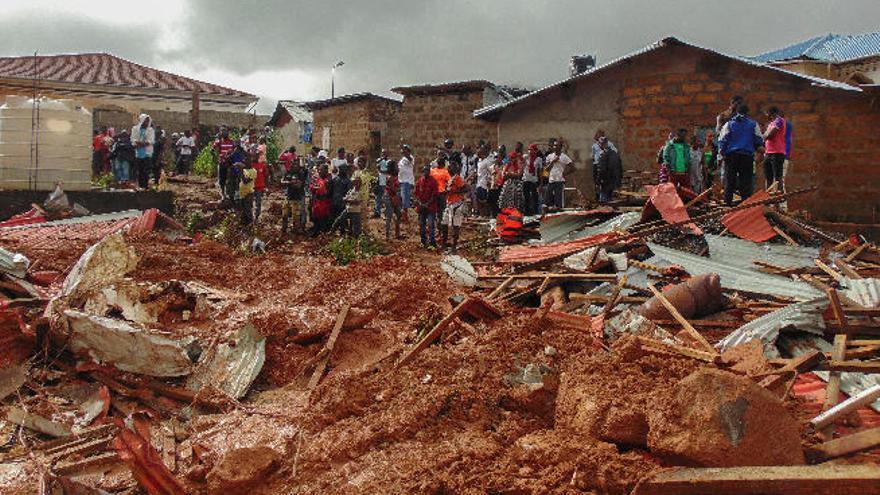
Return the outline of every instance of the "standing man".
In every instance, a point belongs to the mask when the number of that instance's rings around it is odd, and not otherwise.
[[[401,148],[402,157],[397,164],[399,185],[400,189],[400,205],[402,209],[402,218],[405,222],[408,221],[408,211],[412,206],[412,193],[415,185],[414,166],[414,161],[411,150],[409,145],[403,144]]]
[[[243,163],[238,161],[234,166],[236,170],[240,171],[241,179],[239,186],[239,196],[240,200],[239,204],[241,211],[241,223],[246,226],[252,225],[254,218],[254,186],[257,175],[257,171],[252,167],[250,158],[246,158]]]
[[[734,189],[738,189],[743,200],[747,199],[752,193],[754,178],[753,166],[755,152],[765,144],[758,124],[748,116],[749,110],[747,104],[740,104],[735,115],[722,127],[719,137],[719,149],[726,167],[725,180],[725,202],[728,206],[732,206]]]
[[[437,199],[438,205],[437,214],[442,220],[446,204],[446,193],[447,185],[451,177],[450,171],[447,168],[448,157],[443,153],[438,153],[438,155],[435,166],[430,167],[430,174],[436,182],[438,189]]]
[[[562,141],[560,140],[555,142],[553,152],[547,156],[545,167],[549,169],[549,174],[547,192],[547,198],[545,202],[547,206],[558,210],[563,208],[564,204],[563,198],[565,183],[565,176],[571,173],[574,169],[573,161],[562,150]]]
[[[312,200],[311,205],[311,216],[313,224],[313,236],[316,236],[325,231],[330,226],[331,206],[331,196],[332,192],[331,179],[326,163],[318,163],[317,173],[313,178],[309,189]]]
[[[155,142],[155,131],[151,125],[151,120],[149,115],[143,113],[139,115],[138,122],[132,129],[131,133],[131,137],[135,150],[135,166],[139,188],[146,189],[149,184],[149,175],[152,163],[153,150],[153,146]]]
[[[346,157],[346,151],[344,147],[339,147],[337,150],[337,156],[331,160],[331,167],[330,172],[334,177],[338,175],[341,168],[348,167],[348,161]]]
[[[524,213],[527,215],[534,215],[539,213],[538,185],[541,172],[543,168],[543,161],[538,152],[538,148],[537,144],[533,143],[528,146],[528,153],[524,160],[522,177],[524,200]]]
[[[252,166],[256,173],[253,184],[254,206],[254,222],[259,223],[262,207],[262,201],[267,188],[267,183],[269,171],[267,165],[264,160],[266,155],[257,154],[257,159]]]
[[[387,150],[382,148],[380,156],[377,160],[377,169],[378,175],[377,184],[374,191],[375,197],[375,202],[373,218],[379,218],[381,214],[385,187],[387,183],[388,173],[388,154]]]
[[[591,147],[591,155],[593,167],[593,176],[596,195],[596,199],[599,200],[600,192],[598,165],[599,165],[599,159],[603,152],[602,146],[600,144],[600,140],[606,137],[606,148],[617,152],[617,150],[613,143],[609,140],[607,140],[605,131],[599,128],[594,135],[594,141]]]
[[[785,119],[781,115],[779,108],[775,106],[771,106],[767,111],[767,115],[769,122],[763,135],[765,146],[765,154],[763,163],[765,178],[765,187],[769,188],[774,182],[778,182],[778,190],[784,193],[784,183],[783,170],[787,152],[787,147],[786,138],[788,125]]]
[[[230,139],[228,129],[223,125],[219,131],[219,135],[213,146],[218,157],[218,183],[221,195],[221,199],[226,199],[226,186],[229,170],[231,166],[230,157],[235,149],[235,145],[234,141]]]
[[[185,130],[183,136],[179,138],[175,144],[178,151],[177,173],[185,175],[189,174],[190,169],[193,159],[193,155],[196,145],[195,141],[190,130]]]
[[[599,177],[599,202],[603,204],[611,201],[615,190],[621,186],[623,172],[621,160],[616,150],[610,146],[607,137],[601,136],[598,142],[600,150],[599,159],[597,170]]]
[[[494,164],[494,157],[490,155],[488,146],[484,144],[478,148],[477,154],[479,161],[477,167],[476,190],[477,211],[479,216],[488,216],[488,208],[489,192]]]
[[[437,182],[433,176],[433,169],[429,166],[425,166],[422,175],[418,180],[415,187],[414,201],[418,215],[420,238],[422,245],[426,248],[430,246],[436,247],[436,220],[438,208],[438,197],[439,187]]]
[[[461,175],[469,185],[470,189],[468,201],[470,210],[474,211],[477,207],[476,198],[475,194],[476,190],[475,184],[476,184],[478,157],[474,154],[473,149],[469,144],[462,146],[460,154],[461,160]]]
[[[690,165],[690,148],[686,140],[687,134],[687,129],[681,128],[677,130],[673,139],[666,144],[663,151],[663,165],[665,165],[669,173],[669,180],[678,188],[689,185],[690,183],[688,172]]]
[[[298,232],[304,232],[305,228],[305,208],[304,204],[305,194],[306,176],[307,172],[298,159],[292,162],[290,167],[285,173],[281,181],[282,186],[286,187],[286,200],[282,212],[282,233],[286,232],[291,218],[299,228],[293,229]]]
[[[166,140],[165,132],[162,127],[157,125],[155,128],[155,139],[152,163],[152,172],[156,186],[158,185],[161,177],[162,170],[164,166],[164,155]]]
[[[718,114],[716,121],[715,136],[718,137],[723,127],[736,113],[738,107],[745,102],[743,97],[735,94],[731,99],[727,109]],[[726,184],[725,175],[725,166],[723,154],[722,154],[716,150],[716,168],[721,184]]]
[[[447,186],[446,203],[443,215],[441,228],[442,244],[443,249],[446,249],[448,240],[449,228],[452,227],[452,245],[449,252],[454,255],[457,250],[457,246],[464,219],[465,198],[468,191],[468,186],[460,174],[460,166],[457,162],[453,162],[450,166],[451,179],[449,181]]]

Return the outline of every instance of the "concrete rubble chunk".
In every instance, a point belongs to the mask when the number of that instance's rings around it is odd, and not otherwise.
[[[25,277],[30,263],[29,259],[25,256],[19,253],[12,252],[2,248],[0,248],[0,271],[5,272],[16,277],[21,278]]]
[[[441,267],[457,284],[468,287],[474,287],[477,283],[478,275],[472,264],[464,257],[456,255],[446,255],[441,262]]]
[[[648,411],[648,448],[655,454],[682,465],[713,467],[799,465],[805,463],[800,438],[800,423],[791,416],[779,399],[747,377],[715,369],[704,369],[693,372],[674,386],[669,397],[661,397],[657,408]]]
[[[159,377],[172,377],[188,375],[192,370],[192,363],[187,353],[186,347],[189,342],[183,339],[175,340],[153,334],[146,330],[116,319],[93,315],[74,310],[65,310],[64,315],[70,330],[70,347],[74,352],[87,354],[97,362],[115,366],[119,370]]]
[[[194,372],[187,382],[187,389],[199,391],[204,385],[210,385],[218,388],[234,399],[241,399],[245,395],[262,368],[265,361],[265,350],[266,340],[251,323],[247,323],[237,334],[233,344],[219,344],[215,349],[207,351]]]
[[[258,484],[265,483],[266,478],[272,474],[280,464],[281,458],[278,452],[268,447],[247,447],[230,450],[207,475],[208,493],[212,495],[234,495],[250,493]]]
[[[126,274],[132,271],[137,265],[139,257],[133,248],[126,243],[121,234],[116,233],[108,236],[85,251],[73,267],[64,282],[62,287],[61,296],[68,299],[69,304],[76,304],[90,292],[106,286],[108,284],[120,279]]]

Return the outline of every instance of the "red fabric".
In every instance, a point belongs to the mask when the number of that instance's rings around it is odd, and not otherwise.
[[[671,224],[690,220],[690,217],[673,183],[664,183],[656,186],[645,186],[649,193],[649,201],[659,212],[662,217],[666,222]],[[696,235],[703,235],[701,230],[695,223],[688,223],[683,225]]]
[[[214,146],[217,151],[219,159],[221,162],[229,155],[234,151],[235,146],[233,140],[226,138],[228,139],[220,139],[215,142]]]
[[[288,172],[291,168],[293,163],[298,160],[297,154],[286,151],[279,156],[279,161],[283,164],[285,172]]]
[[[536,168],[534,164],[537,158],[538,146],[534,143],[529,145],[528,149],[530,152],[528,156],[528,169],[530,175],[536,175]]]
[[[496,232],[499,237],[506,241],[516,241],[523,226],[523,214],[514,208],[505,208],[496,216]]]
[[[16,215],[0,223],[0,228],[5,227],[9,227],[39,223],[44,222],[48,220],[40,211],[35,208],[31,208],[29,211]]]
[[[724,226],[731,232],[740,238],[757,242],[764,242],[776,237],[777,234],[767,220],[764,214],[764,208],[762,204],[754,207],[741,210],[730,213],[724,216],[721,221]],[[743,204],[751,204],[769,199],[771,195],[765,190],[759,190],[745,201]]]
[[[423,176],[418,179],[415,187],[414,196],[420,205],[419,212],[436,213],[438,209],[437,199],[439,195],[438,182],[430,175],[426,177]]]
[[[254,189],[257,191],[266,191],[266,186],[268,171],[266,164],[262,162],[255,162],[253,166],[257,173],[254,182]]]
[[[103,151],[106,147],[105,148],[104,142],[105,134],[98,134],[93,137],[93,150],[99,152]]]
[[[401,202],[400,193],[400,183],[398,177],[394,175],[387,177],[385,189],[385,193],[389,198],[391,204],[395,206],[399,206]]]
[[[331,199],[329,195],[329,181],[319,176],[314,178],[310,188],[313,197],[312,206],[312,217],[316,219],[324,219],[329,217],[331,213]]]

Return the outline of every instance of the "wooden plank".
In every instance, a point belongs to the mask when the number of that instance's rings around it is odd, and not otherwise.
[[[862,253],[869,245],[869,243],[862,243],[854,250],[850,254],[843,259],[848,263],[859,257]]]
[[[846,351],[844,359],[846,360],[861,359],[875,357],[880,351],[880,345],[869,345],[871,346],[853,347],[849,347]]]
[[[880,446],[880,427],[877,427],[839,438],[823,443],[815,447],[816,452],[820,459],[826,460],[873,449]]]
[[[513,276],[509,276],[497,287],[487,296],[487,299],[493,299],[503,292],[511,283],[515,280]]]
[[[862,277],[848,264],[844,260],[840,259],[836,259],[834,262],[835,266],[849,279],[861,279]]]
[[[349,311],[350,306],[347,302],[343,306],[338,316],[334,327],[324,348],[327,352],[325,357],[319,361],[308,384],[308,390],[312,390],[317,386],[325,371],[330,359],[333,348]]]
[[[850,347],[855,347],[876,346],[880,346],[880,339],[867,339],[861,340],[855,339],[857,340],[848,340],[847,344],[849,348]]]
[[[849,465],[821,464],[810,466],[763,466],[720,468],[680,468],[661,471],[640,484],[632,494],[636,495],[750,495],[759,493],[777,495],[880,495],[880,469],[873,465]]]
[[[846,327],[847,325],[846,316],[844,312],[840,301],[839,296],[836,290],[831,288],[827,290],[827,295],[830,302],[833,313],[838,324],[842,327]]]
[[[773,376],[767,376],[758,384],[765,388],[773,388],[781,382],[788,378],[791,373],[803,373],[812,370],[823,361],[824,355],[817,350],[813,350],[802,355],[790,361],[782,368],[773,372]]]
[[[617,304],[617,300],[623,287],[628,281],[628,276],[624,273],[620,278],[611,295],[603,308],[602,313],[607,317],[610,312]]]
[[[684,327],[685,331],[689,334],[703,347],[710,353],[717,354],[716,350],[678,311],[653,284],[649,282],[647,286],[654,295],[658,299],[674,318],[677,321]]]
[[[843,279],[842,275],[830,267],[821,260],[817,258],[818,259],[814,259],[814,263],[824,272],[830,276],[834,281],[839,282]]]
[[[100,466],[104,466],[110,464],[115,464],[121,461],[116,451],[112,451],[79,460],[59,463],[53,467],[52,471],[56,474],[64,476],[86,471]]]
[[[603,281],[613,282],[617,280],[616,274],[579,273],[553,273],[547,272],[545,273],[517,274],[513,275],[492,275],[479,277],[480,280],[484,280],[505,279],[510,278],[517,279],[530,279],[543,280],[544,278],[573,280],[580,280]]]
[[[427,347],[461,314],[466,310],[468,305],[471,303],[471,299],[466,299],[454,308],[452,312],[445,317],[439,322],[417,343],[401,357],[396,366],[397,369],[406,364]]]
[[[772,226],[772,228],[778,235],[782,237],[792,246],[798,246],[800,245],[784,231],[778,227],[776,226]]]
[[[669,343],[640,336],[636,336],[643,349],[647,351],[660,352],[668,354],[678,354],[711,363],[716,364],[720,361],[720,356],[716,353],[711,353],[698,350],[692,348]]]
[[[853,396],[846,400],[823,412],[811,420],[811,425],[817,430],[822,430],[827,426],[832,424],[839,419],[845,417],[855,410],[876,400],[880,395],[880,383],[865,390],[858,394]]]
[[[839,377],[839,372],[877,373],[880,373],[880,361],[876,360],[870,361],[849,361],[832,359],[821,366],[821,369],[832,371],[832,378],[836,373]]]
[[[822,410],[826,411],[838,403],[840,396],[840,383],[841,377],[840,372],[831,371],[826,387],[826,395]],[[844,359],[846,347],[847,335],[843,334],[839,334],[834,336],[834,343],[831,354],[831,360],[840,360]],[[836,297],[836,292],[832,288],[829,292],[829,297],[833,301]],[[824,434],[831,435],[831,431],[823,431]],[[842,319],[842,314],[837,316]],[[836,308],[839,308],[839,300]],[[834,298],[830,296],[834,293]],[[835,306],[832,301],[832,306]]]
[[[708,188],[695,197],[683,206],[687,209],[691,207],[704,199],[713,192],[713,188]]]

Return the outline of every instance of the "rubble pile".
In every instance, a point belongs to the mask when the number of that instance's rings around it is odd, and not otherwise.
[[[880,251],[864,238],[838,238],[773,207],[790,195],[770,194],[733,209],[663,188],[650,189],[645,207],[616,206],[546,215],[520,244],[497,247],[476,240],[456,257],[416,251],[407,240],[382,255],[341,265],[322,252],[323,240],[263,236],[267,252],[243,251],[240,232],[221,242],[182,232],[180,224],[148,229],[140,212],[91,239],[96,223],[83,216],[64,235],[77,239],[58,260],[21,232],[48,228],[41,222],[0,230],[0,437],[0,487],[10,493],[145,493],[149,494],[320,493],[673,493],[685,484],[691,492],[743,493],[770,492],[784,482],[787,492],[871,493],[880,483],[880,277]],[[493,227],[469,220],[473,240]],[[774,233],[770,242],[750,239]],[[42,273],[48,262],[54,277]]]

